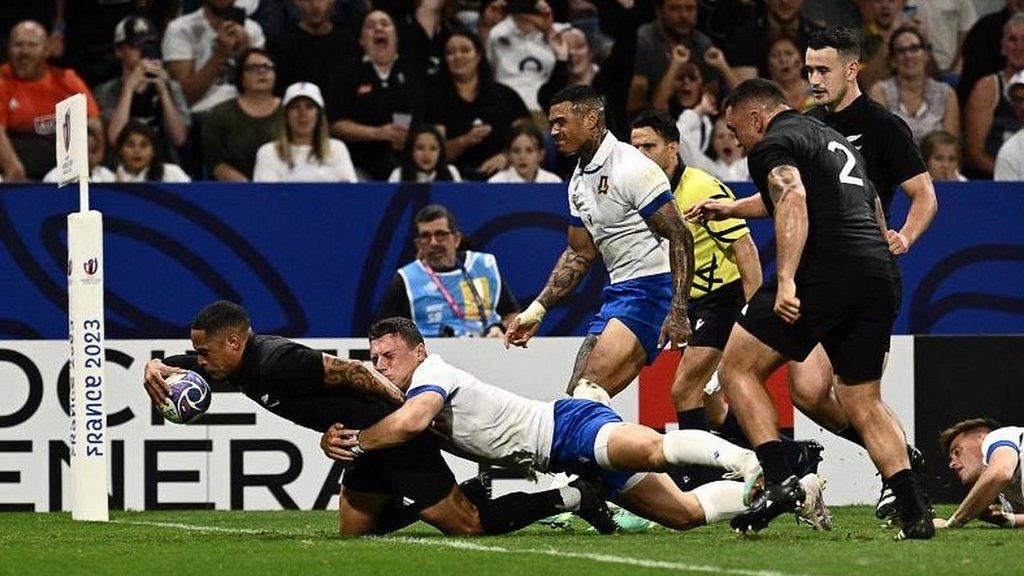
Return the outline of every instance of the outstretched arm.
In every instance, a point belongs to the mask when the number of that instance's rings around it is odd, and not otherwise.
[[[584,227],[570,226],[568,232],[568,246],[557,262],[542,292],[528,308],[514,318],[507,328],[504,339],[506,349],[511,345],[525,347],[530,338],[536,333],[546,312],[567,296],[572,293],[588,272],[598,254],[598,250],[590,234]]]
[[[777,270],[778,288],[774,312],[785,321],[792,324],[798,320],[800,302],[796,295],[795,276],[806,241],[808,228],[806,197],[799,170],[795,166],[784,165],[774,168],[770,173],[768,179],[769,192],[775,205],[775,226],[777,250]]]
[[[670,201],[665,203],[654,212],[647,221],[649,228],[656,234],[663,238],[668,238],[670,247],[670,262],[673,279],[673,297],[668,317],[664,321],[659,339],[659,347],[667,342],[674,346],[685,344],[690,339],[691,333],[687,313],[688,298],[693,277],[694,241],[691,233],[683,221],[674,202]]]
[[[684,215],[687,220],[695,220],[699,219],[710,220],[722,220],[732,218],[752,219],[768,217],[768,212],[760,193],[728,202],[711,198],[700,201],[689,209]]]
[[[1019,458],[1016,451],[1012,449],[1004,448],[995,450],[988,464],[967,496],[954,513],[945,523],[943,527],[952,528],[961,526],[983,514],[996,499],[1001,489],[1012,480]]]
[[[375,370],[367,363],[343,359],[324,353],[323,357],[324,373],[324,381],[328,388],[342,388],[362,395],[380,399],[392,406],[401,406],[405,400],[402,392],[382,375]]]

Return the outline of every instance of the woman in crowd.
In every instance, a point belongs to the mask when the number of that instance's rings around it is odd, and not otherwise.
[[[459,22],[452,18],[453,4],[448,0],[415,0],[413,11],[401,18],[398,23],[399,51],[409,59],[413,68],[421,73],[428,83],[437,78],[441,71],[444,57],[444,42],[454,28],[459,26]]]
[[[504,151],[512,123],[517,119],[529,117],[529,112],[522,100],[513,90],[494,81],[480,40],[468,31],[456,31],[445,42],[445,66],[438,84],[429,96],[425,114],[427,122],[444,127],[447,158],[456,165],[466,179],[483,180],[508,166],[508,159]]]
[[[309,82],[298,82],[288,87],[283,100],[284,112],[276,141],[265,143],[257,152],[254,173],[254,182],[357,182],[356,174],[347,148],[342,141],[329,138],[327,118],[324,109],[324,101],[319,87]]]
[[[546,83],[542,85],[538,93],[538,100],[542,111],[548,110],[551,99],[557,92],[568,86],[581,85],[592,86],[599,68],[594,59],[587,36],[579,28],[568,28],[554,35],[552,46],[556,56],[556,62],[550,77]]]
[[[878,82],[870,89],[870,96],[902,119],[910,126],[915,140],[919,143],[925,135],[941,130],[957,136],[960,132],[960,109],[954,90],[947,84],[935,80],[929,70],[935,69],[930,46],[920,30],[910,26],[903,26],[894,31],[889,43],[890,65],[894,73],[892,77]]]
[[[515,122],[512,128],[508,149],[510,166],[491,177],[487,182],[496,183],[561,183],[560,178],[555,174],[540,167],[543,156],[542,134],[530,120],[520,120]]]
[[[768,67],[771,80],[778,84],[786,97],[788,103],[794,110],[803,111],[813,105],[813,99],[809,93],[809,84],[803,73],[804,62],[802,53],[797,43],[791,36],[781,35],[771,42],[768,53]]]
[[[279,99],[273,92],[276,78],[274,62],[266,51],[258,48],[247,49],[238,59],[236,83],[240,96],[215,106],[210,112],[202,127],[204,163],[213,179],[221,181],[248,181],[252,179],[257,151],[264,144],[275,139],[281,122],[282,110]]]
[[[1006,61],[1004,69],[980,79],[972,90],[965,107],[965,161],[969,177],[991,179],[993,174],[996,155],[1003,142],[1022,127],[1007,93],[1006,87],[1010,79],[1024,68],[1024,13],[1018,13],[1009,18],[1003,28],[1001,49]]]
[[[119,161],[116,171],[116,182],[191,182],[190,178],[178,165],[164,162],[164,147],[157,133],[149,126],[133,120],[128,122],[118,135],[115,146]]]
[[[936,181],[964,181],[968,180],[959,171],[961,156],[960,143],[958,138],[944,130],[938,130],[923,137],[920,143],[921,153],[932,179]]]
[[[410,131],[406,144],[404,158],[401,166],[394,169],[389,178],[389,182],[399,182],[422,183],[441,181],[461,182],[461,176],[457,168],[448,164],[446,157],[443,134],[433,125],[421,124]]]

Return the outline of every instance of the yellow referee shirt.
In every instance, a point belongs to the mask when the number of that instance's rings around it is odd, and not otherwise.
[[[732,242],[749,233],[745,220],[740,219],[703,222],[685,221],[694,238],[694,277],[690,292],[690,298],[695,299],[702,297],[732,282],[740,280],[740,275],[731,246]],[[729,202],[736,201],[733,192],[724,184],[705,171],[692,167],[685,167],[674,190],[675,202],[681,214],[700,201],[708,198]]]

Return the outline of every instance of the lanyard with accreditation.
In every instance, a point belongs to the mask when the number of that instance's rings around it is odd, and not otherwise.
[[[423,267],[456,317],[461,320],[465,320],[465,312],[462,308],[455,300],[453,296],[445,286],[431,266],[425,261],[420,261]],[[468,274],[463,263],[458,262],[457,265],[471,292],[478,310],[480,321],[482,326],[486,326],[486,315],[483,300],[474,283]],[[482,332],[486,331],[485,327]]]

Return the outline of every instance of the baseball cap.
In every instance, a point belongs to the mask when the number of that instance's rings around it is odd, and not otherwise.
[[[114,32],[114,44],[117,45],[127,43],[138,45],[146,41],[157,41],[157,37],[156,28],[150,20],[144,17],[134,16],[129,16],[122,19],[116,26]]]
[[[1007,98],[1011,97],[1011,92],[1013,88],[1020,85],[1024,85],[1024,70],[1021,70],[1012,76],[1010,80],[1007,84],[1005,90]]]
[[[292,84],[286,89],[283,100],[283,106],[287,106],[291,102],[297,98],[301,97],[305,97],[316,103],[319,107],[324,108],[324,101],[321,91],[317,85],[309,82],[298,82]]]

